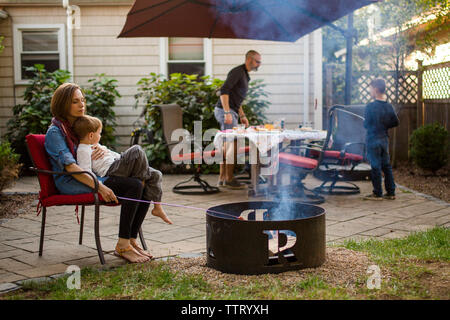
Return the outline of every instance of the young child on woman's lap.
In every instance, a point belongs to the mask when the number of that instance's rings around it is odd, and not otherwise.
[[[102,122],[97,118],[87,115],[77,118],[73,125],[73,130],[80,140],[77,151],[77,163],[83,170],[90,171],[101,177],[106,176],[110,176],[133,177],[144,181],[144,194],[142,198],[156,202],[161,202],[162,194],[161,181],[162,183],[162,176],[161,172],[149,166],[147,157],[142,148],[138,145],[134,145],[121,154],[119,154],[99,144],[102,128]],[[172,224],[172,221],[168,218],[161,205],[162,204],[155,203],[151,214],[159,217],[168,224]],[[96,160],[91,160],[92,148],[93,145],[97,145],[104,149],[105,154],[103,158]],[[129,163],[135,163],[131,167]]]

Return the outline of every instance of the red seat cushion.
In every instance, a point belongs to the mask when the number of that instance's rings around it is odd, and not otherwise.
[[[344,157],[343,160],[358,161],[362,161],[363,159],[364,158],[360,155],[351,153],[344,153]],[[342,159],[341,157],[341,153],[340,151],[332,150],[328,150],[324,152],[324,156],[329,158],[333,158]]]
[[[212,158],[216,156],[216,154],[222,155],[221,154],[220,150],[214,149],[210,151],[204,151],[203,154],[203,158]]]
[[[279,155],[279,163],[282,164],[293,166],[306,169],[313,169],[317,167],[318,163],[319,162],[315,159],[310,158],[297,155],[288,153],[280,152]]]
[[[207,151],[203,152],[203,158],[211,158],[215,156],[217,155],[215,154],[220,154],[220,156],[222,152],[217,149],[213,149],[215,150]],[[247,147],[240,147],[238,150],[238,154],[245,154],[249,153],[250,149],[250,146],[245,146]]]
[[[342,159],[341,154],[341,152],[336,150],[326,150],[324,153],[324,158],[328,158],[339,159],[350,161],[361,161],[363,160],[363,156],[357,154],[349,153],[344,153],[344,157]],[[318,157],[320,154],[320,152],[316,150],[310,150],[310,155],[313,156]]]
[[[247,153],[251,152],[250,151],[250,146],[244,146],[246,147],[242,147],[238,149],[238,154]]]
[[[189,153],[172,155],[171,156],[173,162],[180,162],[186,160],[193,160],[201,158],[201,153],[199,152],[191,152],[193,153]]]

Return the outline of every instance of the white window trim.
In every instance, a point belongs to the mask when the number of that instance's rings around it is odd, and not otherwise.
[[[58,49],[59,55],[60,69],[67,69],[66,51],[65,32],[65,24],[13,24],[14,54],[14,74],[15,84],[21,85],[22,84],[29,84],[31,80],[21,79],[21,60],[20,55],[22,51],[22,31],[58,31]]]
[[[209,76],[212,77],[212,40],[204,37],[203,41],[204,59],[202,60],[184,60],[179,62],[190,62],[197,63],[201,61],[205,62],[205,76]],[[168,74],[167,63],[169,62],[168,57],[168,37],[160,37],[160,74],[167,78]]]

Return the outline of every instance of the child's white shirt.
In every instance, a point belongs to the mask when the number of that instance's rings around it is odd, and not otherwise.
[[[94,173],[100,177],[104,177],[112,164],[115,160],[120,159],[120,154],[108,149],[108,148],[99,144],[97,145],[106,151],[106,152],[103,158],[95,160],[91,159],[93,145],[79,143],[77,151],[77,163],[82,169],[86,171],[90,171]]]

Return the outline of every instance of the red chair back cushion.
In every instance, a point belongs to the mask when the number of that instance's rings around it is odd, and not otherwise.
[[[47,152],[46,153],[44,144],[45,140],[45,135],[41,134],[30,134],[26,136],[27,146],[35,168],[39,169],[48,170],[52,170],[52,169]],[[44,199],[48,197],[59,193],[56,188],[52,174],[45,174],[39,173],[38,177],[41,189],[40,192],[40,199]]]

